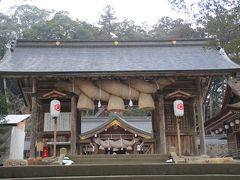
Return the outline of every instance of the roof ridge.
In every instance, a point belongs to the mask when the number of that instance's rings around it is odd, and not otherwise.
[[[36,40],[18,39],[16,42],[16,46],[19,47],[59,47],[57,48],[64,47],[140,47],[152,47],[157,46],[155,47],[168,46],[203,46],[208,41],[212,39],[179,39],[159,40],[131,40],[133,41],[127,40],[113,40],[93,41],[69,40]]]

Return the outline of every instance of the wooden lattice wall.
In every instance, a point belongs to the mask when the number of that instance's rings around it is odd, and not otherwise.
[[[180,124],[181,139],[181,143],[182,151],[184,155],[193,155],[194,149],[194,141],[195,143],[194,136],[194,125],[193,114],[191,110],[190,104],[185,104],[184,111],[184,115]],[[165,107],[165,117],[166,131],[166,135],[167,149],[172,146],[177,147],[178,142],[177,139],[176,118],[174,114],[173,107],[173,105],[171,104],[165,104],[164,109]]]

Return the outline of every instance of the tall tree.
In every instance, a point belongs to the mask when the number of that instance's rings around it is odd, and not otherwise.
[[[217,37],[220,41],[221,45],[225,50],[229,57],[236,62],[240,63],[240,0],[231,0],[233,1],[225,0],[199,0],[198,3],[192,3],[186,0],[169,0],[174,10],[181,10],[189,14],[192,14],[193,21],[197,22],[195,25],[199,27],[205,36],[206,37]],[[208,108],[212,110],[212,114],[215,115],[219,112],[222,102],[224,89],[225,87],[225,81],[222,79],[214,79],[211,88],[210,93],[207,100]]]
[[[147,30],[146,31],[143,27],[136,25],[135,25],[134,21],[130,20],[129,20],[126,18],[125,18],[121,21],[116,23],[115,25],[115,29],[114,33],[116,34],[119,39],[124,40],[136,40],[147,39],[149,38]]]
[[[40,22],[32,26],[32,28],[23,32],[23,36],[24,38],[43,39],[75,39],[86,40],[90,40],[94,39],[94,34],[97,30],[92,26],[84,22],[75,21],[71,19],[68,15],[68,12],[61,11],[56,13],[55,14],[52,19],[46,21]]]
[[[100,19],[98,23],[98,24],[100,27],[100,38],[107,39],[111,39],[112,37],[111,33],[115,33],[116,29],[116,23],[117,17],[115,16],[115,12],[113,8],[109,5],[108,5],[103,9],[103,13],[100,15]]]
[[[200,37],[200,33],[199,33],[194,29],[191,26],[191,24],[186,22],[182,19],[173,19],[169,17],[162,17],[158,22],[158,23],[154,25],[152,30],[150,32],[153,38],[156,39],[171,39],[190,38],[198,38]]]
[[[19,36],[23,35],[21,33],[26,30],[31,29],[31,28],[34,24],[46,21],[49,17],[52,12],[44,9],[40,9],[34,6],[26,5],[21,5],[16,7],[12,9],[14,9],[14,12],[11,18],[12,18],[15,23],[19,29],[18,33],[20,33]]]
[[[170,3],[175,10],[181,10],[191,15],[193,22],[197,22],[196,26],[200,27],[206,37],[216,37],[220,40],[221,44],[225,49],[229,56],[236,62],[240,63],[240,49],[239,45],[240,39],[240,0],[231,0],[233,1],[225,0],[200,0],[196,3],[192,3],[186,0],[169,0]]]
[[[13,20],[8,16],[0,13],[0,59],[2,58],[6,49],[7,44],[11,42],[10,41],[16,38],[18,30]]]

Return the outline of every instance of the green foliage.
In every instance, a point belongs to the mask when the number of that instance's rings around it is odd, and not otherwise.
[[[148,39],[149,37],[145,29],[144,29],[140,26],[135,25],[134,21],[130,20],[129,20],[126,18],[125,17],[122,21],[115,24],[116,28],[114,33],[117,35],[119,39],[124,40],[134,40],[138,39],[139,40],[144,39]]]
[[[11,133],[12,127],[6,126],[4,126],[0,124],[0,164],[2,164],[5,160],[5,159],[9,157],[10,145],[11,137]]]
[[[8,15],[0,14],[0,60],[6,49],[6,45],[8,44],[13,40],[18,38],[31,39],[38,39],[51,40],[56,39],[69,40],[73,39],[78,40],[113,40],[111,39],[132,40],[157,39],[178,38],[191,38],[200,37],[199,32],[190,26],[192,25],[180,19],[174,20],[168,17],[161,18],[158,23],[152,27],[147,26],[146,24],[136,25],[134,21],[124,18],[120,20],[116,17],[114,9],[109,5],[105,7],[100,15],[98,27],[83,21],[75,20],[69,17],[69,13],[65,11],[56,12],[38,8],[34,6],[26,5],[19,6],[12,7],[12,14]]]
[[[235,0],[231,1],[227,0],[201,0],[197,3],[187,3],[190,1],[182,0],[169,0],[169,2],[175,10],[181,10],[188,14],[192,15],[192,22],[198,22],[194,24],[202,31],[205,37],[217,37],[220,41],[221,45],[225,48],[226,53],[236,62],[240,62],[239,44],[240,38],[240,8],[239,3],[240,5],[240,0]]]
[[[73,20],[69,17],[67,12],[57,12],[51,20],[38,23],[32,26],[32,28],[23,32],[23,38],[38,39],[75,39],[86,40],[90,40],[94,39],[94,37],[93,33],[90,28],[91,28],[91,26],[85,23],[78,22]]]
[[[49,17],[51,13],[51,11],[43,10],[45,9],[40,9],[34,6],[26,5],[21,5],[16,7],[12,9],[14,9],[14,14],[13,12],[12,18],[18,26],[18,28],[22,31],[29,29],[35,24],[40,23],[46,21]]]
[[[213,117],[216,116],[221,109],[222,107],[222,103],[224,96],[224,90],[226,87],[226,82],[224,78],[222,77],[215,77],[212,82],[210,89],[209,94],[206,100],[205,104],[206,104],[208,120],[209,119]]]
[[[189,38],[187,39],[195,38],[199,38],[202,36],[197,31],[192,28],[190,23],[188,23],[181,19],[172,19],[169,17],[162,17],[158,22],[156,25],[155,24],[152,31],[150,31],[151,35],[154,39],[174,39]]]
[[[6,45],[12,40],[15,39],[17,30],[17,27],[16,27],[14,22],[11,17],[8,16],[0,13],[0,59],[2,58],[6,49]]]
[[[192,22],[198,22],[194,24],[198,27],[199,32],[206,37],[217,37],[220,41],[221,46],[223,47],[230,58],[235,62],[240,63],[240,5],[240,0],[231,0],[233,1],[225,0],[201,0],[197,3],[190,2],[186,0],[169,0],[169,3],[172,5],[173,9],[183,11],[188,14],[192,16]],[[222,102],[225,85],[225,81],[221,79],[215,78],[212,83],[208,98],[206,102],[209,114],[206,116],[212,117],[220,111]],[[208,45],[212,46],[210,41]]]
[[[5,89],[2,87],[0,91],[0,116],[2,117],[8,114],[18,114],[23,106],[24,106],[24,102],[21,94],[20,91],[18,84],[16,80],[6,80],[6,83],[7,89],[3,90]],[[4,86],[1,83],[0,86]]]
[[[6,101],[6,97],[4,93],[0,91],[0,118],[1,118],[8,114],[8,109],[9,105],[8,104]]]
[[[101,38],[110,39],[111,39],[111,33],[114,33],[116,29],[116,21],[117,17],[115,16],[115,12],[113,8],[109,5],[105,7],[104,10],[103,14],[100,15],[100,19],[98,23],[100,26],[100,30],[101,34],[100,35],[104,36]]]

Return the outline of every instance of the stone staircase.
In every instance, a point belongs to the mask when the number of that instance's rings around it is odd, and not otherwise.
[[[141,179],[148,180],[216,180],[235,180],[240,179],[240,164],[236,163],[228,164],[172,164],[161,163],[165,160],[166,156],[154,155],[115,155],[117,156],[109,155],[95,155],[91,156],[71,156],[69,157],[77,163],[71,166],[30,166],[8,167],[0,167],[0,179],[9,180],[21,180],[26,179],[31,180],[35,179],[42,180],[52,179],[53,180],[73,179],[88,180],[137,180]]]
[[[167,160],[169,156],[168,155],[150,154],[131,154],[127,155],[123,154],[113,155],[108,155],[102,154],[104,155],[79,155],[73,156],[69,155],[68,157],[72,160],[73,160],[75,164],[105,164],[103,163],[112,164],[119,164],[138,163],[163,163]]]
[[[188,180],[192,179],[197,180],[235,180],[240,179],[240,164],[152,164],[98,164],[96,165],[90,164],[67,166],[39,166],[5,167],[0,167],[0,179],[10,180],[19,180],[26,179],[31,180],[35,179],[42,180],[52,179],[56,180],[67,179],[100,180],[106,179],[113,180],[135,180],[139,179],[154,180]]]

